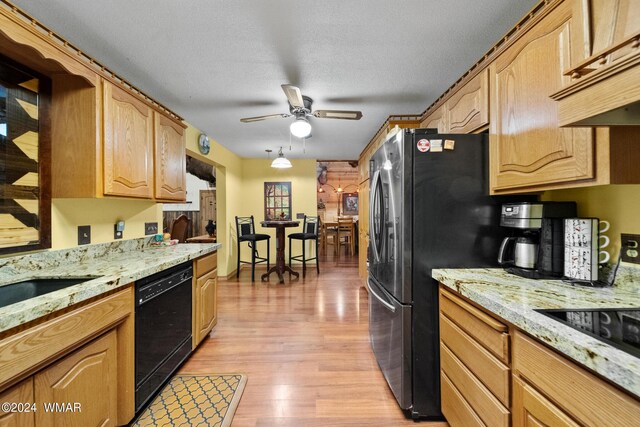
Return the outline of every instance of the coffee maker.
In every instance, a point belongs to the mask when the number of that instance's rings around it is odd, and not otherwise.
[[[537,279],[550,279],[563,277],[564,267],[564,218],[576,216],[576,202],[524,202],[502,204],[500,226],[513,229],[514,236],[505,238],[501,244],[498,256],[498,263],[504,267],[506,271],[522,277]]]

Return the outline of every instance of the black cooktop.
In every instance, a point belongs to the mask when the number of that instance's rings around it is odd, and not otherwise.
[[[565,309],[535,310],[575,329],[585,333],[634,356],[640,357],[640,308],[630,308],[628,309],[603,309],[599,310],[589,309]]]

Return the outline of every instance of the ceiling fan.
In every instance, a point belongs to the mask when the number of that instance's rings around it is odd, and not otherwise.
[[[311,125],[309,122],[308,117],[350,120],[359,120],[362,116],[362,112],[358,111],[332,110],[317,110],[312,112],[312,105],[313,101],[310,97],[302,95],[298,87],[288,84],[283,84],[281,86],[288,100],[290,113],[275,114],[244,118],[240,119],[241,122],[246,123],[276,118],[286,118],[295,116],[295,121],[291,123],[290,130],[293,135],[300,138],[307,138],[311,133]]]

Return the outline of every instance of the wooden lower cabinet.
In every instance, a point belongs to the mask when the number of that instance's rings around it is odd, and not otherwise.
[[[440,291],[440,354],[442,411],[451,427],[476,425],[499,426],[626,426],[637,425],[640,418],[640,400],[611,385],[586,369],[526,334],[512,325],[507,326],[503,320],[473,304],[442,285]]]
[[[483,425],[508,427],[510,423],[510,380],[508,327],[451,292],[441,287],[439,300],[440,312],[440,358],[442,401],[442,411],[451,426]]]
[[[521,390],[514,390],[513,408],[514,418],[514,426],[531,425],[530,420],[538,418],[545,425],[583,425],[603,427],[608,426],[626,426],[637,425],[640,418],[640,401],[612,386],[580,366],[518,330],[514,334],[512,367],[515,385],[522,386]],[[547,423],[544,417],[558,416],[550,420],[565,420],[567,423]]]
[[[117,332],[113,330],[79,349],[35,375],[35,401],[37,405],[36,426],[76,426],[80,427],[107,426],[117,425]],[[48,410],[46,405],[59,404],[59,406]]]
[[[33,379],[29,378],[16,385],[0,394],[0,402],[5,404],[5,402],[18,405],[21,404],[31,404],[34,402]],[[14,411],[6,412],[3,410],[0,414],[0,427],[33,427],[35,424],[35,412],[31,411]],[[11,409],[18,409],[17,407]]]
[[[547,399],[533,387],[518,378],[514,376],[513,381],[513,426],[520,426],[532,427],[547,426],[570,427],[578,427],[579,425],[571,419],[568,415]]]
[[[217,251],[199,258],[194,261],[194,274],[192,292],[192,349],[195,349],[200,343],[211,331],[217,323]]]
[[[217,269],[210,272],[196,281],[195,292],[193,296],[195,303],[196,310],[194,314],[196,323],[194,331],[196,335],[193,338],[194,342],[200,343],[209,333],[217,323]]]

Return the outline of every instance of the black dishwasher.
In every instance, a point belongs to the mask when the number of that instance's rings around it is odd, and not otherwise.
[[[136,300],[135,307],[135,367],[136,389],[135,396],[136,412],[140,410],[190,354],[192,345],[192,283],[193,269],[190,261],[137,281],[135,287]]]

